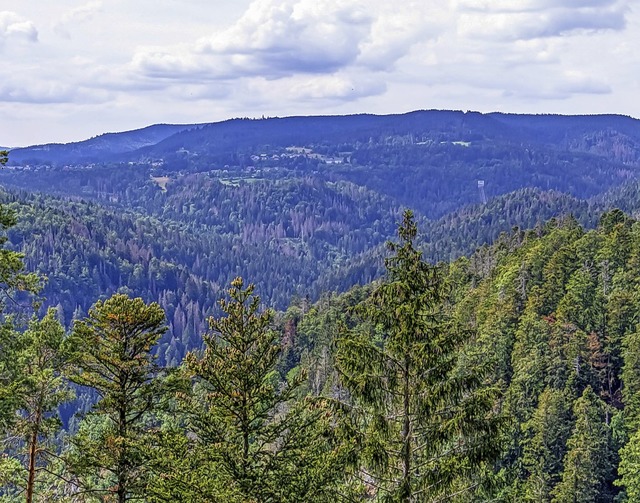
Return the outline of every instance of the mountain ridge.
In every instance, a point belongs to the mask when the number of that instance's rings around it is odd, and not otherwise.
[[[153,158],[167,159],[179,152],[186,151],[193,155],[218,154],[242,151],[257,145],[285,146],[326,141],[341,142],[367,142],[375,137],[413,135],[411,141],[422,140],[414,135],[436,136],[442,141],[488,140],[538,144],[564,142],[569,150],[595,152],[594,145],[606,141],[606,134],[612,135],[626,145],[627,154],[620,161],[631,163],[640,163],[640,120],[624,115],[610,114],[578,115],[489,113],[455,110],[418,110],[405,113],[381,115],[368,114],[273,117],[260,119],[236,118],[216,122],[195,124],[156,124],[135,130],[103,134],[86,140],[64,144],[58,143],[44,144],[12,149],[10,159],[13,164],[54,164],[92,162],[139,162]]]

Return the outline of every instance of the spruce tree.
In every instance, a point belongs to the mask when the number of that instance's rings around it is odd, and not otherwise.
[[[357,428],[363,456],[361,477],[380,501],[407,502],[435,501],[452,493],[467,489],[459,477],[477,470],[483,460],[493,458],[499,448],[495,440],[498,422],[489,418],[494,396],[491,390],[481,388],[481,374],[458,367],[458,357],[469,332],[455,326],[448,314],[446,285],[439,269],[426,263],[414,244],[418,231],[412,212],[407,210],[398,231],[400,242],[387,244],[393,255],[386,260],[387,277],[358,309],[363,325],[347,332],[337,342],[337,364],[342,381],[352,398],[351,415],[362,417]],[[371,330],[362,329],[368,324]]]
[[[554,490],[555,496],[552,503],[590,503],[614,501],[609,487],[613,470],[612,464],[611,437],[610,429],[605,423],[605,404],[596,396],[591,387],[587,387],[580,398],[574,404],[573,410],[576,420],[572,434],[567,443],[567,451],[563,463],[564,467],[561,481]]]
[[[551,501],[551,491],[559,481],[562,473],[562,464],[566,451],[566,443],[571,431],[571,398],[567,392],[548,387],[539,396],[538,405],[531,418],[521,426],[527,436],[523,443],[523,451],[522,460],[528,476],[524,484],[524,490],[523,501],[542,503]]]
[[[219,301],[224,317],[210,319],[211,332],[204,336],[205,348],[203,352],[190,352],[185,359],[186,370],[194,382],[193,394],[182,397],[182,407],[185,413],[189,437],[196,439],[191,454],[209,462],[208,471],[215,474],[217,484],[202,495],[202,501],[277,502],[334,501],[339,480],[344,475],[343,462],[348,454],[333,437],[330,411],[324,400],[299,397],[298,391],[305,378],[302,372],[282,382],[276,370],[282,351],[279,333],[273,329],[273,311],[259,311],[260,299],[254,293],[253,285],[245,286],[242,278],[235,278],[228,292],[229,298]]]
[[[113,494],[120,503],[143,496],[148,461],[145,420],[155,407],[158,393],[158,379],[159,369],[152,351],[159,338],[166,331],[164,311],[155,303],[147,305],[139,298],[132,299],[122,294],[117,294],[105,301],[99,301],[90,310],[87,318],[75,322],[72,335],[78,346],[78,360],[70,377],[76,384],[93,389],[99,398],[90,415],[85,420],[72,440],[74,449],[70,458],[72,470],[78,478],[83,491],[96,494]]]

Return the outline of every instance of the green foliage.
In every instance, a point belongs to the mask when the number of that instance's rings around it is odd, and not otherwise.
[[[624,365],[622,371],[622,379],[625,385],[622,391],[622,395],[625,407],[625,422],[630,431],[635,432],[640,430],[640,331],[636,330],[628,335],[624,340],[623,351],[623,357]]]
[[[75,322],[72,336],[77,348],[77,361],[69,377],[77,384],[94,390],[99,398],[87,420],[81,426],[73,441],[74,448],[70,457],[73,472],[79,479],[81,486],[92,492],[114,494],[120,503],[144,495],[148,434],[147,420],[156,406],[158,396],[161,392],[157,378],[159,369],[152,354],[153,347],[166,330],[164,312],[156,303],[146,305],[140,298],[132,299],[122,294],[118,294],[105,301],[98,301],[90,311],[87,318]]]
[[[226,501],[329,501],[336,497],[337,482],[343,477],[344,452],[333,432],[330,410],[323,399],[302,398],[295,402],[297,391],[305,376],[301,373],[284,383],[280,383],[276,369],[282,349],[279,343],[279,334],[272,328],[273,314],[270,310],[259,312],[260,299],[253,294],[253,284],[245,288],[242,278],[232,281],[228,300],[221,300],[220,305],[225,317],[210,319],[211,332],[204,336],[205,348],[201,355],[192,351],[185,359],[185,370],[195,381],[193,393],[180,396],[190,437],[197,439],[194,448],[207,462],[208,471],[216,473],[219,482],[205,499],[215,499],[224,493]]]
[[[9,466],[12,474],[7,477],[11,483],[0,490],[9,493],[16,491],[26,493],[28,502],[32,502],[35,494],[39,494],[39,487],[51,482],[51,465],[56,463],[58,453],[54,440],[62,425],[58,414],[59,406],[73,398],[73,393],[63,375],[64,369],[69,365],[72,353],[70,349],[63,329],[56,317],[56,312],[51,308],[41,320],[34,317],[25,333],[15,333],[17,351],[12,355],[15,359],[16,376],[13,398],[17,408],[17,413],[4,442],[4,453],[11,452],[11,458],[5,459],[5,466]]]
[[[0,205],[0,434],[12,424],[15,412],[20,404],[18,397],[20,396],[19,389],[22,377],[17,355],[21,348],[15,329],[15,318],[8,313],[7,305],[21,308],[13,311],[21,312],[26,298],[25,294],[32,294],[38,292],[42,285],[42,278],[36,274],[25,272],[24,255],[5,247],[8,240],[6,234],[16,223],[16,214],[4,205]]]
[[[33,293],[38,292],[42,287],[42,277],[32,272],[25,272],[24,254],[6,248],[8,240],[7,233],[10,229],[16,225],[16,213],[5,205],[0,205],[0,312],[5,313],[8,302],[15,303],[24,299],[18,295],[22,292]]]
[[[622,393],[624,405],[624,415],[626,431],[630,438],[620,452],[620,464],[618,470],[620,478],[616,483],[624,488],[629,501],[634,501],[640,498],[640,407],[640,333],[637,329],[624,339],[622,356],[624,363],[622,371],[622,379],[624,386]]]
[[[546,388],[539,396],[538,405],[531,418],[521,426],[525,433],[522,461],[525,468],[530,474],[525,483],[524,500],[532,502],[551,502],[551,490],[557,485],[563,472],[563,459],[565,455],[572,422],[571,400],[565,392],[551,388]]]
[[[517,234],[475,254],[452,268],[465,284],[457,295],[461,300],[456,307],[456,315],[473,323],[477,331],[478,352],[493,358],[495,368],[492,379],[506,388],[505,400],[497,405],[513,419],[507,434],[507,444],[496,467],[495,480],[505,484],[493,497],[513,501],[569,501],[573,483],[583,491],[576,501],[609,501],[622,496],[613,484],[619,460],[617,452],[623,444],[621,466],[632,461],[632,449],[626,435],[635,435],[637,418],[634,405],[636,398],[638,303],[637,259],[640,248],[640,227],[619,212],[605,213],[597,230],[584,232],[573,218],[552,221],[535,233]],[[628,468],[624,477],[632,485]]]
[[[0,458],[1,498],[22,497],[30,443],[37,446],[36,498],[60,501],[66,494],[87,501],[139,498],[148,501],[319,501],[344,498],[401,499],[413,493],[419,501],[448,497],[453,501],[605,501],[638,499],[639,341],[640,225],[621,211],[602,212],[614,206],[637,213],[640,185],[634,181],[602,194],[637,170],[637,152],[632,133],[562,131],[562,148],[549,148],[555,133],[540,129],[546,143],[515,146],[453,122],[445,127],[424,124],[423,137],[393,130],[309,145],[317,154],[291,157],[279,146],[250,146],[178,159],[173,148],[163,169],[127,165],[2,170],[3,181],[72,198],[3,192],[0,220],[4,248],[0,252],[0,420],[4,456]],[[116,291],[158,301],[156,322],[166,310],[168,331],[152,330],[140,342],[139,359],[121,353],[105,318],[88,325],[95,312],[116,309],[109,301],[100,302],[65,343],[79,348],[74,379],[84,385],[74,408],[95,408],[80,422],[70,420],[71,450],[59,431],[55,403],[67,393],[59,368],[45,372],[32,364],[52,340],[35,338],[34,333],[64,334],[51,316],[66,324],[81,319],[94,299],[106,299]],[[439,220],[419,220],[426,238],[417,241],[414,222],[406,218],[383,281],[339,295],[326,293],[368,283],[382,273],[382,243],[392,235],[401,202]],[[26,270],[48,274],[45,305],[60,307],[23,333],[18,314],[41,281]],[[254,278],[270,307],[285,308],[294,294],[300,299],[283,315],[260,310],[252,293],[237,283],[232,299],[217,310],[214,303],[221,288],[239,274]],[[477,199],[476,179],[486,179],[488,192],[499,195],[484,205],[459,206]],[[176,366],[191,349],[185,368],[162,380],[156,361]],[[31,411],[45,389],[52,390],[40,404],[49,411],[38,427]],[[475,253],[447,266],[427,266],[426,260],[449,260],[477,249]],[[214,329],[199,352],[208,314],[214,314]],[[498,441],[495,419],[504,416],[511,418]],[[129,396],[116,385],[122,374],[132,386]],[[344,163],[328,165],[317,156],[340,157]],[[138,300],[132,319],[151,307]],[[149,176],[169,175],[165,189]],[[248,344],[246,352],[232,350],[243,340]],[[242,314],[247,324],[229,325]],[[268,160],[250,160],[265,150]],[[351,473],[356,465],[364,485]],[[471,122],[472,114],[452,114]],[[497,461],[487,455],[502,448]]]
[[[554,503],[598,502],[613,501],[613,497],[608,491],[607,482],[611,480],[611,475],[613,470],[612,459],[610,430],[604,422],[605,416],[605,405],[595,394],[592,389],[588,387],[574,405],[575,425],[571,436],[567,442],[567,453],[564,459],[564,468],[561,481],[554,490]]]
[[[491,390],[481,388],[481,369],[462,368],[457,365],[464,340],[471,334],[452,323],[447,314],[446,292],[442,271],[424,262],[420,253],[414,246],[417,230],[412,212],[406,211],[398,231],[400,242],[388,244],[393,255],[386,261],[388,276],[358,309],[365,325],[349,331],[337,341],[336,363],[343,383],[354,400],[352,415],[362,414],[361,424],[357,426],[363,457],[362,475],[380,501],[434,501],[453,492],[460,492],[458,477],[476,470],[483,460],[489,459],[497,453],[497,421],[488,419],[495,396]]]
[[[621,478],[615,483],[624,487],[626,496],[630,502],[636,501],[640,501],[640,432],[636,431],[631,437],[628,442],[620,452],[620,463],[618,467],[618,472]]]

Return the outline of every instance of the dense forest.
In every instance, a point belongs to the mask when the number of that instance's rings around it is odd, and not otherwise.
[[[0,192],[0,202],[21,216],[6,235],[13,250],[24,252],[27,269],[49,277],[40,295],[45,306],[56,307],[65,326],[86,313],[93,302],[119,292],[143,297],[147,301],[156,301],[166,311],[170,329],[160,342],[161,363],[177,364],[188,349],[200,346],[200,336],[219,295],[237,275],[252,279],[259,287],[267,304],[282,311],[296,298],[318,299],[323,292],[344,291],[357,284],[366,284],[380,276],[383,270],[384,241],[391,237],[402,210],[394,202],[348,182],[333,184],[309,178],[229,186],[203,175],[192,175],[166,193],[147,186],[149,201],[140,190],[136,208],[81,199],[13,191]],[[469,205],[436,220],[419,219],[423,232],[418,244],[430,262],[453,260],[493,241],[513,228],[532,229],[555,216],[571,214],[585,227],[594,227],[603,211],[627,201],[623,209],[631,213],[639,209],[639,185],[633,181],[594,199],[582,200],[558,192],[524,189],[491,199],[486,205]]]
[[[405,212],[396,240],[389,244],[383,279],[343,294],[327,295],[312,305],[303,299],[280,315],[262,308],[253,286],[234,278],[203,336],[203,350],[189,351],[177,365],[160,367],[155,350],[167,328],[162,307],[121,293],[96,303],[66,334],[56,309],[31,318],[25,331],[18,330],[19,320],[7,318],[2,333],[2,419],[4,455],[0,469],[3,500],[113,501],[363,501],[541,501],[558,502],[635,501],[639,493],[637,446],[638,341],[640,224],[618,210],[603,214],[595,230],[587,231],[572,217],[553,220],[535,230],[504,234],[495,244],[447,265],[431,266],[415,246],[417,228],[411,212]],[[38,290],[38,276],[23,273],[14,251],[3,254],[4,292]],[[85,390],[93,390],[93,403],[63,431],[60,406]]]
[[[133,132],[108,134],[75,144],[19,149],[0,155],[0,273],[0,501],[299,502],[331,501],[464,502],[640,502],[639,412],[640,212],[640,127],[635,119],[616,116],[522,116],[428,111],[402,115],[233,120],[218,124],[153,126]]]

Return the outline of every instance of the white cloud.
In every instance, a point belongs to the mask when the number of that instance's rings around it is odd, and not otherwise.
[[[54,32],[63,38],[70,39],[71,35],[70,30],[72,25],[85,22],[91,20],[102,8],[102,0],[93,0],[89,2],[66,11],[54,25]]]
[[[24,83],[19,83],[3,81],[0,85],[0,102],[11,102],[34,103],[44,104],[45,103],[61,103],[73,101],[74,96],[74,92],[71,86],[55,83],[34,83],[29,86]]]
[[[58,81],[49,80],[31,81],[20,81],[13,79],[4,79],[0,84],[0,103],[15,103],[36,104],[40,105],[49,104],[74,103],[78,104],[85,103],[96,103],[106,101],[109,97],[106,92],[102,90],[91,90],[71,84]]]
[[[552,37],[570,34],[579,31],[621,30],[625,28],[628,3],[623,1],[571,0],[558,1],[549,6],[548,0],[530,1],[514,2],[510,4],[466,1],[459,5],[460,15],[458,25],[459,36],[508,41]]]
[[[367,36],[373,20],[363,2],[337,2],[333,0],[256,0],[242,18],[229,29],[197,44],[197,50],[202,53],[235,58],[241,71],[249,70],[257,74],[265,72],[275,75],[287,74],[300,72],[319,73],[336,70],[355,61],[359,54],[359,42]]]
[[[427,7],[423,2],[411,1],[398,8],[382,2],[359,0],[256,0],[249,7],[244,15],[229,28],[188,46],[175,47],[171,50],[154,48],[140,49],[133,58],[133,66],[149,77],[184,79],[188,78],[199,79],[203,78],[224,79],[253,76],[275,79],[298,74],[331,74],[349,67],[362,67],[373,71],[390,70],[397,61],[407,54],[411,46],[422,40],[438,35],[437,20],[442,19],[441,8]]]
[[[36,42],[38,39],[38,32],[33,22],[21,16],[14,12],[6,11],[0,11],[0,44],[5,39],[13,38],[22,39],[31,42]]]
[[[247,88],[251,96],[260,96],[263,102],[276,102],[284,96],[294,102],[310,102],[319,101],[324,103],[328,101],[343,102],[355,101],[364,97],[380,95],[387,89],[385,83],[379,79],[374,79],[368,76],[354,75],[339,72],[337,73],[319,76],[297,75],[276,81],[272,81],[261,78],[249,81]]]
[[[618,3],[618,0],[458,0],[457,5],[460,10],[465,10],[483,12],[530,12],[546,10],[557,8],[577,9],[584,8],[605,8]]]

